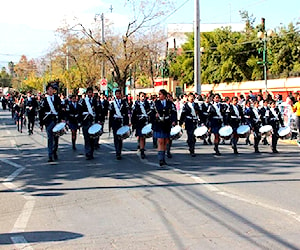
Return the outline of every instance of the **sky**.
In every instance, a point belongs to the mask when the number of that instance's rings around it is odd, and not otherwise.
[[[61,26],[65,19],[68,24],[78,23],[79,21],[89,27],[95,27],[94,19],[96,14],[102,14],[116,26],[124,26],[130,21],[128,16],[131,11],[128,2],[133,0],[87,0],[83,1],[73,0],[53,0],[49,1],[33,0],[6,0],[1,2],[0,27],[0,67],[6,66],[9,61],[17,63],[22,55],[26,55],[28,60],[38,58],[44,56],[59,40],[54,31]],[[262,17],[266,18],[266,29],[273,29],[280,26],[287,26],[291,21],[295,24],[300,21],[300,0],[287,0],[283,1],[275,0],[199,0],[200,6],[200,17],[201,23],[241,23],[240,10],[246,10],[251,15],[256,18],[255,25],[260,23]],[[194,17],[194,4],[196,0],[173,0],[174,6],[174,11],[164,20],[165,24],[172,23],[193,23]]]

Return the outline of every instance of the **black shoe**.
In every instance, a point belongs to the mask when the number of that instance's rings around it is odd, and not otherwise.
[[[52,157],[49,157],[48,162],[53,162],[53,161]]]
[[[210,138],[209,137],[208,142],[211,146],[212,144],[212,142]]]
[[[86,156],[86,160],[91,160],[95,158],[92,156]]]
[[[257,148],[256,147],[254,152],[256,153],[260,153],[259,149]]]
[[[162,160],[161,161],[160,159],[159,164],[161,167],[164,165],[164,161]]]
[[[169,152],[168,151],[167,156],[168,158],[172,158],[172,154]]]
[[[208,145],[208,142],[205,140],[204,139],[203,145]]]
[[[222,140],[222,144],[225,145],[225,140]]]
[[[216,147],[214,148],[215,154],[215,155],[220,156],[222,154],[218,151],[220,150]]]
[[[72,148],[74,151],[77,150],[76,146],[72,146]]]
[[[277,154],[278,153],[280,152],[276,149],[273,149],[272,152]]]
[[[263,145],[269,145],[269,144],[266,138],[264,138],[262,142],[263,142]]]
[[[121,155],[117,155],[116,158],[117,160],[121,160],[122,159]]]
[[[145,159],[145,155],[144,150],[141,150],[141,158],[144,159]]]
[[[196,154],[195,153],[191,153],[191,157],[196,157]]]
[[[55,152],[53,156],[54,160],[58,160],[58,157],[56,153]]]
[[[234,148],[234,154],[239,154],[237,148]]]

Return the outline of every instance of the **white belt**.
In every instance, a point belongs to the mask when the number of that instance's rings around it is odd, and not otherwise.
[[[46,115],[49,115],[54,114],[52,115],[57,115],[57,113],[47,112],[45,112]]]
[[[213,118],[216,119],[222,119],[222,118],[218,116],[214,116]]]

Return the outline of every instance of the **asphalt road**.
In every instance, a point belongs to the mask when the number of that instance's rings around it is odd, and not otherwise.
[[[8,111],[0,111],[0,249],[237,249],[300,249],[300,155],[298,146],[280,140],[278,148],[281,154],[272,154],[269,146],[260,145],[261,154],[253,154],[253,147],[245,146],[244,139],[239,142],[239,155],[234,155],[228,143],[220,146],[221,156],[213,156],[213,146],[203,144],[198,140],[196,151],[197,155],[194,159],[188,155],[185,133],[179,140],[175,141],[172,148],[173,158],[167,160],[169,166],[163,170],[158,168],[156,151],[152,147],[151,139],[147,143],[146,159],[140,159],[136,149],[136,140],[133,136],[124,141],[123,159],[118,162],[115,157],[112,139],[107,132],[100,137],[101,148],[95,152],[95,160],[89,161],[85,160],[83,149],[83,137],[79,135],[77,152],[71,149],[71,133],[60,136],[59,161],[50,165],[47,161],[46,134],[36,128],[32,136],[27,135],[26,130],[22,133],[18,133]]]

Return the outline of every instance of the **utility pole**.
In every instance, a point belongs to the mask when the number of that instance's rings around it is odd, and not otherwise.
[[[66,69],[68,73],[69,70],[69,46],[67,46],[66,62]],[[67,81],[66,94],[67,98],[69,95],[69,83],[68,82],[69,78]]]
[[[201,94],[201,80],[200,53],[200,15],[199,4],[199,0],[195,0],[194,4],[195,10],[194,32],[194,87],[195,93]]]
[[[105,42],[105,38],[104,35],[105,37],[104,28],[104,13],[101,14],[102,30],[102,44],[103,46]],[[105,58],[103,53],[102,64],[102,79],[106,78],[105,77]]]

